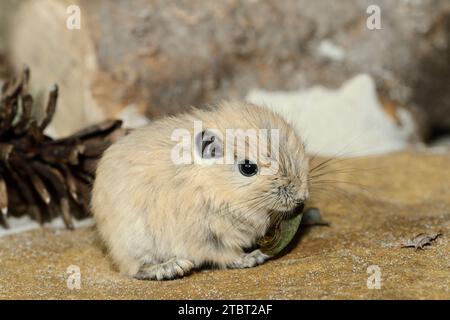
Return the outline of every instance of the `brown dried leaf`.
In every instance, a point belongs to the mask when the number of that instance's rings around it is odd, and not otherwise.
[[[36,220],[39,224],[43,224],[43,217],[41,212],[35,204],[35,202],[32,195],[32,191],[30,187],[28,186],[17,172],[9,166],[8,167],[8,171],[11,176],[14,180],[15,181],[21,196],[25,201],[29,211],[30,211],[32,216],[34,216]]]
[[[125,134],[126,130],[120,129],[122,122],[118,120],[109,120],[86,128],[66,138],[55,140],[43,133],[46,127],[51,123],[57,107],[58,87],[54,86],[50,91],[44,118],[40,123],[33,117],[33,98],[28,93],[28,86],[30,75],[29,68],[25,67],[20,77],[2,86],[2,95],[0,99],[0,135],[2,143],[0,143],[0,171],[5,180],[0,180],[0,209],[8,209],[10,214],[32,214],[41,224],[44,216],[62,216],[67,227],[73,228],[72,216],[77,216],[71,209],[82,209],[84,213],[89,211],[90,187],[93,181],[97,161],[105,149],[114,141]],[[77,203],[77,207],[71,207],[72,199]]]
[[[90,185],[89,185],[78,179],[75,179],[76,184],[79,195],[79,204],[82,208],[85,213],[89,213],[89,206],[90,202],[91,190]]]
[[[0,104],[0,136],[4,135],[7,131],[8,132],[12,125],[12,123],[17,112],[17,99],[12,101]]]
[[[64,176],[67,186],[68,192],[75,202],[79,203],[79,199],[77,190],[77,186],[76,181],[69,169],[63,165],[59,165],[58,168],[63,172]]]
[[[87,139],[92,137],[99,136],[106,134],[117,129],[122,125],[122,121],[120,120],[106,120],[102,122],[88,127],[81,130],[70,136],[70,138],[74,138],[84,140],[82,139]]]
[[[62,194],[66,190],[63,177],[59,171],[51,167],[36,161],[32,161],[32,166],[37,173],[43,178],[51,183],[55,190],[58,194]]]
[[[26,132],[26,130],[28,127],[30,122],[32,111],[33,103],[33,99],[31,95],[28,94],[22,97],[22,110],[19,121],[18,121],[14,127],[14,132],[16,135],[20,135]]]
[[[74,171],[74,175],[84,182],[85,183],[89,185],[92,185],[94,180],[93,176],[85,172],[80,171],[82,170],[76,170],[78,171]]]
[[[40,156],[45,162],[50,163],[69,163],[73,165],[78,165],[78,158],[79,152],[74,143],[65,145],[66,144],[55,144],[51,143],[44,146],[40,152]]]
[[[90,158],[96,158],[100,156],[109,146],[110,142],[102,138],[95,138],[97,139],[92,139],[85,141],[84,145],[85,147],[85,151],[84,149],[83,155]]]
[[[33,162],[32,165],[35,170],[45,179],[52,185],[53,189],[57,194],[59,203],[59,208],[63,217],[65,224],[68,229],[73,229],[73,223],[70,214],[70,208],[68,200],[68,194],[64,178],[62,174],[56,169],[45,165],[38,162]]]
[[[13,149],[13,145],[5,143],[0,143],[0,160],[4,163],[6,164],[9,163],[9,159]]]
[[[413,247],[417,250],[419,249],[423,249],[424,246],[429,245],[440,236],[443,234],[439,232],[435,232],[437,233],[421,233],[417,235],[412,238],[405,241],[402,245],[403,248],[408,247]]]
[[[44,202],[44,203],[48,205],[51,201],[51,198],[49,193],[43,182],[40,178],[40,177],[30,170],[29,173],[29,177],[36,191]]]
[[[92,176],[94,176],[96,171],[98,160],[96,159],[85,159],[82,163],[82,164],[81,168],[83,172],[87,173]]]
[[[41,132],[45,130],[45,128],[49,125],[53,118],[56,109],[58,94],[58,86],[55,84],[50,90],[48,104],[47,102],[46,114],[44,118],[39,127],[39,128]]]
[[[74,226],[72,218],[70,212],[70,208],[69,201],[67,197],[63,197],[65,198],[60,199],[60,205],[62,213],[63,220],[65,224],[68,229],[73,230],[74,228]]]
[[[34,188],[36,192],[45,204],[49,204],[51,199],[48,191],[44,183],[41,179],[29,165],[21,158],[14,153],[12,156],[12,162],[14,162],[16,168],[20,170],[24,179],[29,179]]]

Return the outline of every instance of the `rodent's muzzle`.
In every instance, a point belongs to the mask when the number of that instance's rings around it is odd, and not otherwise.
[[[296,200],[296,205],[293,209],[283,212],[282,213],[282,219],[289,219],[302,213],[304,209],[304,200],[298,200],[297,202]]]
[[[292,210],[297,214],[299,214],[303,212],[304,208],[304,200],[301,200],[296,202],[296,207]]]

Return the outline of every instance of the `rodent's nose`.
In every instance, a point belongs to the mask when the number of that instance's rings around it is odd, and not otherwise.
[[[299,213],[303,211],[304,207],[304,200],[302,199],[297,199],[296,201],[295,199],[296,208],[295,206],[295,211],[299,212]]]

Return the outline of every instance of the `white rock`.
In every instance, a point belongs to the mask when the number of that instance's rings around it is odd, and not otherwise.
[[[306,142],[307,153],[329,156],[343,157],[382,154],[407,148],[416,131],[416,125],[410,113],[403,109],[399,109],[398,116],[401,122],[400,126],[384,112],[378,99],[374,82],[372,78],[365,74],[360,74],[347,81],[337,90],[316,86],[291,92],[270,92],[262,90],[251,90],[247,95],[246,100],[268,107],[286,118],[296,129]]]

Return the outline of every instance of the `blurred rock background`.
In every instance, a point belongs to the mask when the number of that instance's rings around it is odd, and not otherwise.
[[[318,84],[333,88],[359,73],[367,73],[375,79],[378,93],[386,112],[395,118],[397,106],[407,107],[414,114],[421,138],[428,140],[450,131],[450,2],[446,0],[346,0],[342,1],[322,0],[313,1],[303,0],[264,1],[252,0],[191,1],[171,0],[97,1],[21,0],[13,9],[8,0],[0,3],[2,15],[9,16],[9,27],[1,47],[6,48],[13,66],[17,68],[26,63],[30,64],[36,89],[42,90],[55,81],[61,85],[61,100],[55,124],[58,134],[66,134],[86,124],[105,117],[114,116],[128,106],[132,106],[140,113],[152,118],[181,111],[190,105],[199,106],[222,99],[243,99],[248,91],[254,88],[269,90],[296,90]],[[67,8],[71,4],[77,4],[81,9],[81,30],[66,29]],[[370,5],[377,5],[381,10],[381,29],[369,30],[366,25],[369,15],[366,11]]]
[[[262,266],[245,270],[222,270],[198,272],[184,279],[161,283],[129,279],[116,272],[100,248],[95,229],[82,227],[93,225],[92,218],[77,222],[75,232],[63,231],[63,221],[56,219],[42,228],[28,216],[9,220],[12,229],[0,229],[0,298],[88,299],[107,298],[243,298],[287,299],[291,298],[450,299],[449,257],[450,209],[449,197],[450,133],[450,0],[216,0],[132,0],[0,0],[0,79],[20,70],[24,63],[30,65],[33,97],[44,105],[45,92],[54,82],[60,86],[60,98],[51,134],[61,136],[101,119],[120,116],[130,125],[136,126],[165,115],[183,111],[190,105],[203,106],[221,99],[245,99],[264,102],[292,120],[300,131],[311,128],[315,141],[328,143],[327,151],[341,150],[357,137],[366,134],[367,140],[357,142],[355,151],[363,152],[367,145],[377,148],[379,156],[338,160],[328,168],[330,181],[343,183],[325,185],[311,194],[310,205],[318,208],[331,226],[301,229],[291,252]],[[419,234],[441,232],[441,236],[423,250],[402,247],[403,241]],[[76,264],[83,270],[82,290],[69,290],[66,285],[67,267]],[[368,290],[368,266],[378,265],[382,271],[382,290]],[[369,5],[377,5],[381,10],[381,30],[369,30],[366,25]],[[81,7],[81,29],[71,30],[66,27],[72,3]],[[408,148],[440,140],[441,148]],[[406,151],[385,155],[386,151],[399,150]]]
[[[9,65],[6,55],[7,35],[7,25],[8,21],[7,17],[10,15],[12,3],[10,0],[6,0],[0,4],[0,81],[7,76],[8,69]]]

